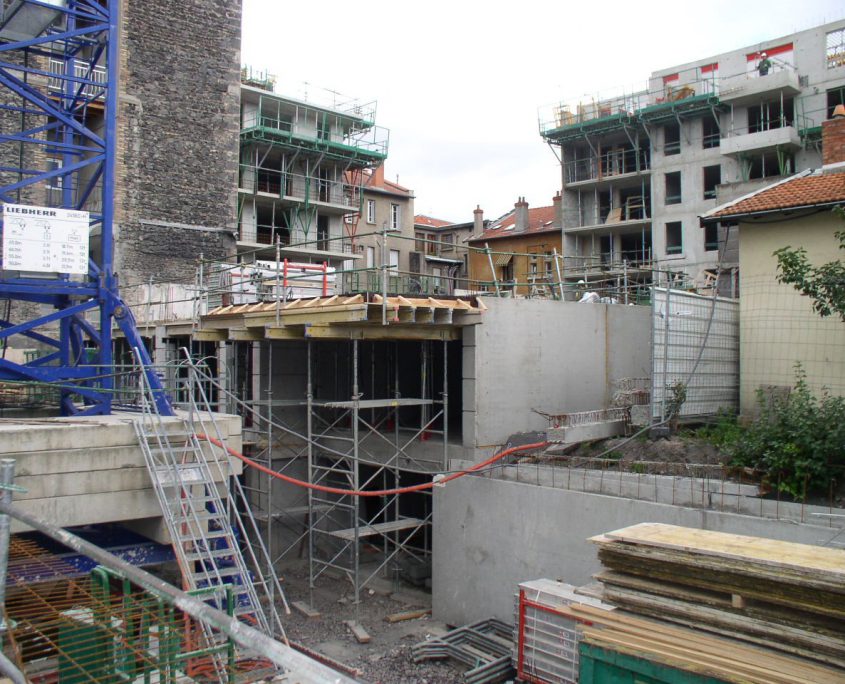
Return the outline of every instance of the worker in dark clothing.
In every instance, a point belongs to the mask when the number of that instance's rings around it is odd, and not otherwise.
[[[767,75],[772,65],[771,61],[768,58],[766,52],[761,52],[760,55],[761,60],[758,65],[758,72],[761,77]]]

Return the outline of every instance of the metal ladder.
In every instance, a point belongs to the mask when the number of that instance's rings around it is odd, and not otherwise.
[[[191,590],[231,585],[235,604],[234,614],[270,636],[279,636],[284,640],[284,631],[274,598],[285,599],[276,575],[268,580],[262,575],[261,565],[250,545],[245,543],[249,563],[242,552],[239,540],[254,532],[244,521],[242,515],[252,522],[252,528],[258,530],[247,506],[241,514],[232,490],[239,492],[240,488],[225,454],[207,442],[201,444],[197,428],[224,443],[219,427],[210,412],[200,416],[197,395],[204,406],[209,403],[199,382],[188,382],[186,411],[178,411],[176,417],[164,419],[159,412],[140,357],[136,354],[140,368],[142,418],[133,422],[174,549],[186,589]],[[225,611],[225,592],[216,592],[208,602]],[[188,360],[189,377],[193,380],[196,372]]]

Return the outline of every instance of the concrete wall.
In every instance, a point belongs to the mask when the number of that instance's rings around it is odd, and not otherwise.
[[[595,549],[586,538],[641,522],[658,522],[812,544],[823,544],[837,533],[829,528],[649,502],[551,488],[474,476],[458,479],[434,491],[433,569],[433,613],[435,618],[456,625],[491,616],[510,621],[513,617],[513,599],[518,583],[539,578],[559,579],[577,585],[588,583],[600,568]]]
[[[646,377],[650,375],[651,359],[650,308],[618,305],[591,304],[546,300],[517,300],[485,298],[488,307],[481,325],[464,329],[463,391],[464,401],[463,446],[479,448],[504,443],[509,435],[522,431],[544,429],[549,425],[546,419],[531,410],[536,409],[549,413],[559,413],[606,408],[612,396],[613,381],[626,377]]]
[[[795,362],[801,363],[811,389],[818,394],[826,387],[836,394],[845,395],[845,327],[836,315],[823,319],[813,310],[809,299],[801,295],[790,285],[775,282],[776,260],[772,252],[785,246],[804,247],[811,263],[819,265],[840,257],[840,252],[834,232],[843,228],[842,220],[834,214],[823,212],[812,216],[783,222],[760,225],[741,223],[739,229],[741,281],[740,314],[740,409],[743,414],[756,410],[756,390],[762,385],[792,386],[795,381]]]
[[[143,0],[124,0],[116,196],[116,266],[126,286],[153,276],[157,281],[192,282],[197,258],[222,258],[235,250],[231,231],[235,230],[239,133],[240,41],[241,2],[221,0]]]

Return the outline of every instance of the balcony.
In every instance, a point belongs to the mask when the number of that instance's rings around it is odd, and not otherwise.
[[[565,182],[568,186],[578,184],[595,183],[607,180],[622,180],[627,177],[637,178],[641,174],[650,170],[650,152],[646,149],[639,150],[620,148],[616,148],[603,152],[601,156],[569,161],[564,163]]]
[[[801,140],[798,130],[790,124],[753,132],[738,131],[731,134],[721,140],[721,150],[723,155],[742,155],[752,153],[763,153],[778,150],[796,150],[801,148]]]
[[[346,125],[342,128],[331,128],[326,125],[317,125],[318,120],[324,123],[333,118],[331,114],[301,106],[296,108],[295,117],[267,115],[257,111],[245,114],[242,122],[241,139],[296,146],[311,147],[335,158],[346,159],[360,159],[371,163],[383,160],[387,155],[389,139],[389,131],[381,127],[364,124],[360,126]]]
[[[787,97],[796,95],[801,92],[800,78],[794,67],[775,63],[769,73],[762,76],[755,71],[721,79],[719,94],[721,101],[729,104],[740,105],[756,102],[763,96],[780,93]]]
[[[360,186],[318,177],[293,174],[282,171],[241,164],[240,171],[239,188],[240,192],[259,195],[275,199],[281,199],[294,203],[320,204],[327,209],[335,208],[338,213],[358,212],[360,208],[361,190]]]

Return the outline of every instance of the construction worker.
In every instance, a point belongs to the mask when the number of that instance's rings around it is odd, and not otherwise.
[[[761,77],[767,75],[772,65],[771,61],[768,58],[766,52],[760,52],[760,61],[758,65],[758,72]]]

